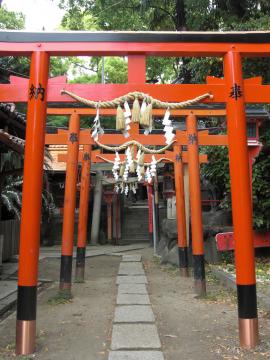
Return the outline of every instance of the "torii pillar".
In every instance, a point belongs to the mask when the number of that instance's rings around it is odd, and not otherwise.
[[[186,123],[187,132],[188,150],[189,182],[190,198],[191,226],[193,262],[195,292],[200,296],[205,295],[206,291],[205,273],[204,252],[203,230],[202,217],[201,195],[200,182],[200,171],[199,152],[198,139],[197,122],[196,115],[195,117],[192,112],[187,116]]]
[[[184,179],[184,174],[182,158],[182,147],[177,144],[174,148],[175,159],[174,162],[174,169],[176,204],[176,219],[178,234],[178,245],[179,263],[180,275],[184,277],[188,277],[188,249],[187,245],[186,222],[185,200]]]
[[[16,344],[16,355],[23,355],[32,354],[35,350],[36,318],[37,289],[40,234],[40,221],[42,198],[43,170],[46,117],[47,95],[47,88],[49,69],[49,55],[45,51],[33,52],[31,57],[30,76],[28,90],[28,102],[24,169],[22,207],[20,238],[18,284],[17,307]]]
[[[235,251],[236,279],[238,303],[239,331],[240,345],[244,347],[251,348],[255,347],[259,342],[258,329],[256,283],[252,218],[252,206],[250,180],[249,163],[247,143],[247,134],[245,112],[244,92],[241,55],[232,45],[232,50],[227,53],[224,58],[224,71],[226,86],[227,106],[226,104],[229,153],[229,157],[233,222],[234,229]]]
[[[78,234],[76,262],[75,280],[78,282],[82,282],[84,280],[85,266],[85,257],[87,238],[87,234],[88,212],[89,206],[90,184],[90,179],[91,157],[91,145],[84,145],[83,149],[82,162],[82,167],[80,187],[80,198],[79,211]]]
[[[70,117],[69,128],[69,132],[67,144],[68,149],[67,154],[66,179],[65,184],[64,209],[63,221],[62,240],[61,260],[60,275],[60,282],[59,287],[60,291],[64,291],[69,297],[71,290],[72,266],[73,255],[74,233],[74,224],[75,220],[74,218],[76,203],[76,191],[78,167],[79,142],[80,128],[80,116],[75,111]]]

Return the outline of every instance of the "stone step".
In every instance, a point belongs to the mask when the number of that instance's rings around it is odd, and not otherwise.
[[[159,337],[157,331],[156,326],[151,324],[115,324],[113,327],[111,348],[112,350],[129,349],[160,349],[161,345]]]
[[[142,256],[140,255],[132,254],[134,255],[124,254],[122,257],[122,262],[141,262]]]
[[[125,294],[119,293],[117,296],[117,305],[150,305],[150,300],[148,294]]]
[[[152,309],[150,305],[127,305],[123,306],[117,306],[115,310],[114,324],[115,323],[151,323],[155,322],[155,318]]]
[[[143,240],[149,236],[149,232],[147,230],[147,232],[139,234],[133,234],[128,232],[126,233],[122,233],[122,238],[125,239],[136,239],[140,240],[139,239]]]
[[[153,351],[150,350],[146,351],[110,351],[108,360],[164,360],[164,357],[162,352],[158,351]]]
[[[141,262],[121,262],[119,268],[118,275],[144,275],[145,273]]]
[[[118,244],[122,246],[125,245],[140,244],[144,245],[142,244],[147,244],[149,243],[149,239],[146,239],[142,240],[144,239],[139,240],[133,239],[121,239]]]
[[[122,284],[118,285],[118,294],[139,294],[146,295],[147,293],[146,285],[144,284],[132,284],[128,283],[130,284]]]
[[[148,284],[148,283],[147,279],[145,275],[138,275],[136,276],[118,276],[117,279],[117,285],[124,284]]]

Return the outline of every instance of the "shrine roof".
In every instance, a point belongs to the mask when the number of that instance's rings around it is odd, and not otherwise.
[[[19,136],[20,138],[24,138],[25,136],[26,122],[26,115],[15,111],[15,105],[12,103],[0,103],[0,118],[1,122],[0,129],[4,129],[7,125],[9,134]]]
[[[0,142],[1,146],[3,144],[8,148],[12,150],[21,155],[25,154],[24,153],[25,140],[19,138],[8,133],[1,129],[0,130]]]

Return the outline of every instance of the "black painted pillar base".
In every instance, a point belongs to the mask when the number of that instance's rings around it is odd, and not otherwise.
[[[180,275],[183,277],[187,277],[189,276],[188,261],[188,248],[186,247],[178,247],[179,263]]]
[[[77,247],[76,263],[75,276],[75,282],[82,282],[84,281],[85,267],[85,256],[86,248],[84,247]]]
[[[257,308],[257,304],[256,283],[251,285],[237,285],[238,310],[239,322],[239,335],[240,345],[245,348],[251,349],[258,345],[259,341],[258,321]]]
[[[72,255],[62,255],[61,258],[60,277],[60,281],[59,288],[60,292],[62,292],[66,294],[71,293],[71,288],[72,268]]]
[[[32,354],[35,350],[36,326],[36,313],[37,291],[37,286],[24,286],[18,285],[17,306],[17,312],[16,335],[16,355],[25,355]]]
[[[194,279],[194,285],[195,293],[199,296],[204,296],[206,293],[205,271],[204,255],[193,255],[193,259]]]

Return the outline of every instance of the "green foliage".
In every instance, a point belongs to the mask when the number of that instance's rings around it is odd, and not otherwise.
[[[160,83],[171,83],[178,75],[180,70],[179,69],[181,66],[180,60],[181,59],[172,57],[170,58],[152,57],[148,57],[147,60],[146,68],[147,72],[147,78],[150,82],[154,82],[158,81]]]
[[[19,58],[10,56],[0,57],[0,83],[7,83],[9,79],[9,75],[18,75],[22,74],[24,76],[28,76],[29,72],[29,60],[26,58]],[[19,30],[24,28],[25,16],[21,13],[17,13],[12,11],[8,11],[4,5],[0,9],[0,29],[4,30],[8,29],[9,30]]]
[[[230,181],[229,168],[228,151],[227,147],[223,146],[218,146],[216,147],[210,146],[204,148],[204,152],[208,155],[208,163],[201,166],[202,171],[202,175],[203,179],[211,183],[215,188],[217,192],[217,197],[220,199],[227,199],[230,193]]]
[[[4,30],[6,29],[13,30],[17,30],[22,29],[24,28],[25,16],[21,13],[14,12],[12,11],[8,11],[6,7],[1,5],[0,10],[0,29]]]
[[[253,202],[254,224],[257,229],[262,230],[266,229],[270,229],[270,170],[270,129],[268,129],[263,136],[263,140],[265,144],[264,148],[260,153],[256,160],[255,164],[253,166]]]
[[[48,116],[47,117],[47,126],[53,126],[59,128],[64,127],[68,127],[68,123],[69,119],[67,116],[60,116],[50,115]]]
[[[62,20],[62,28],[66,30],[100,30],[101,28],[98,19],[81,1],[72,3],[65,3],[63,0],[62,5],[67,11]],[[69,58],[69,69],[73,76],[71,83],[102,83],[102,68],[103,66],[101,57],[81,58],[72,57],[74,58]],[[104,79],[106,83],[127,83],[127,63],[126,59],[119,57],[104,57]]]
[[[100,29],[107,30],[126,30],[127,28],[130,30],[135,30],[144,25],[140,18],[140,1],[136,0],[129,1],[115,2],[115,0],[98,0],[94,1],[82,0],[60,0],[60,6],[66,10],[66,16],[61,24],[64,26],[72,22],[66,18],[74,18],[74,24],[83,24],[82,18],[90,15],[94,20],[94,25]],[[84,29],[81,27],[77,29]]]
[[[97,19],[90,13],[84,13],[84,11],[80,8],[77,7],[73,8],[72,12],[68,11],[64,16],[61,24],[63,29],[78,30],[99,30],[99,27],[97,23]]]
[[[75,60],[74,64],[86,69],[87,73],[84,72],[80,73],[76,67],[74,70],[74,78],[68,82],[73,83],[102,83],[102,58],[94,57],[87,61],[83,61],[80,59]],[[127,83],[127,62],[125,58],[119,57],[104,57],[104,77],[105,83]]]
[[[105,73],[104,71],[105,79],[105,83],[126,83],[127,81],[127,62],[124,58],[116,57],[108,57],[104,59],[104,65]],[[100,81],[101,83],[102,67],[102,62],[100,61],[98,65],[97,79],[99,83]]]
[[[259,1],[243,0],[239,1],[231,0],[154,0],[129,0],[117,2],[113,0],[99,0],[95,1],[81,0],[60,0],[61,7],[67,11],[61,24],[65,29],[76,30],[127,30],[136,31],[147,30],[156,31],[173,30],[209,31],[214,30],[218,31],[223,30],[268,30],[270,25],[270,6],[268,1],[264,0]],[[207,75],[219,76],[223,75],[222,59],[214,58],[196,58],[190,59],[168,58],[149,58],[147,62],[147,78],[151,81],[156,80],[162,83],[171,81],[200,83],[204,82]],[[246,77],[262,75],[265,82],[270,82],[270,72],[269,59],[248,59],[244,61],[244,73]],[[95,82],[99,79],[90,76],[88,82]]]
[[[72,58],[58,57],[51,57],[50,60],[50,77],[54,77],[59,76],[66,75],[72,63]]]
[[[263,137],[261,137],[264,147],[257,158],[253,166],[253,177],[252,181],[253,199],[253,218],[254,228],[257,230],[270,230],[270,186],[269,188],[270,178],[270,129],[264,129]],[[230,186],[228,151],[226,147],[206,147],[205,152],[207,153],[209,162],[202,166],[202,174],[203,178],[211,183],[217,189],[218,197],[222,200],[221,207],[229,209],[231,208]]]
[[[67,116],[63,116],[49,115],[47,119],[47,126],[51,126],[59,128],[65,127],[63,128],[68,128],[69,123],[69,119]],[[115,129],[115,117],[109,116],[105,116],[107,117],[101,117],[101,119],[102,127],[106,129]],[[81,116],[80,119],[80,127],[85,129],[90,128],[92,127],[94,116]]]

